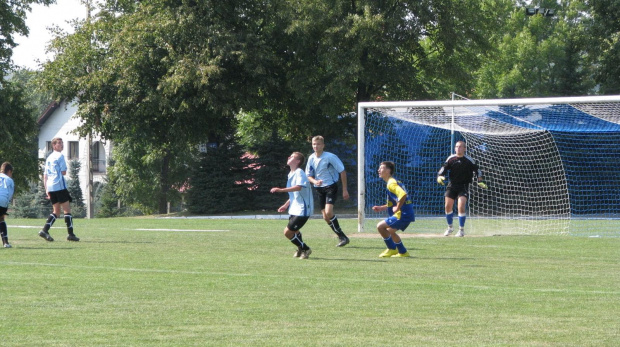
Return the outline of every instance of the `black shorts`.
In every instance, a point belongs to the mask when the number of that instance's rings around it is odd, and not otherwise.
[[[72,199],[67,189],[64,189],[59,191],[49,192],[50,199],[52,204],[69,202],[72,202]]]
[[[9,207],[0,207],[0,218],[7,214],[8,208]]]
[[[287,228],[292,231],[298,231],[305,225],[309,218],[309,216],[295,216],[291,215],[289,218],[289,222],[288,223]]]
[[[450,185],[446,188],[445,197],[455,200],[459,197],[463,196],[467,198],[469,197],[469,184],[465,184],[467,185]]]
[[[318,199],[320,204],[321,210],[324,210],[326,204],[334,204],[337,199],[338,193],[338,185],[339,184],[335,183],[331,185],[324,187],[317,187],[316,190],[318,195]]]

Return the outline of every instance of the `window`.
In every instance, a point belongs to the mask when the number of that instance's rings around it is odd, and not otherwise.
[[[53,151],[52,145],[51,141],[46,141],[46,148],[45,157],[49,156]]]
[[[79,159],[79,142],[75,141],[69,141],[69,149],[68,158],[71,160],[75,159]]]

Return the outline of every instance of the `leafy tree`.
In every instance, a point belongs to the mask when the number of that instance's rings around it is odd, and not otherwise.
[[[12,74],[10,80],[23,88],[24,94],[28,105],[34,110],[32,114],[33,119],[36,120],[45,110],[53,100],[53,96],[48,92],[42,89],[37,83],[37,76],[40,72],[27,69],[17,69]]]
[[[594,47],[591,52],[590,61],[593,65],[598,67],[595,78],[599,85],[601,94],[616,94],[620,93],[620,0],[586,0],[585,2],[591,10],[592,21],[593,23],[587,36],[590,41],[594,43]]]
[[[233,116],[240,108],[239,103],[252,93],[248,92],[250,76],[241,72],[255,69],[250,66],[246,68],[244,45],[253,41],[251,33],[260,24],[254,21],[254,12],[260,12],[253,1],[237,2],[203,1],[196,2],[152,0],[140,2],[105,2],[96,20],[78,23],[75,34],[58,37],[50,47],[56,54],[56,60],[45,64],[43,80],[58,98],[79,99],[79,115],[85,121],[79,131],[82,136],[93,131],[118,144],[122,142],[129,152],[117,158],[117,170],[120,178],[143,178],[143,183],[128,182],[123,193],[135,197],[155,197],[156,211],[165,213],[169,194],[174,194],[174,188],[182,185],[187,178],[176,175],[187,163],[183,158],[198,144],[227,133],[231,127]],[[141,195],[146,185],[157,188],[157,195]]]
[[[33,110],[28,104],[24,95],[23,90],[16,84],[6,81],[0,80],[0,125],[0,163],[6,161],[11,162],[14,168],[14,176],[16,192],[28,189],[28,183],[37,179],[39,172],[39,163],[37,157],[37,143],[36,138],[38,130],[36,123],[32,118]]]
[[[11,1],[0,1],[0,125],[0,162],[10,161],[15,168],[14,176],[17,192],[25,191],[29,188],[28,181],[35,180],[38,174],[38,168],[35,135],[36,136],[36,124],[31,118],[33,110],[29,105],[23,89],[19,84],[8,81],[7,77],[11,74],[12,64],[11,59],[15,42],[15,35],[28,35],[28,29],[25,23],[26,15],[31,8],[31,4],[41,4],[50,5],[55,0],[13,0]]]
[[[589,19],[580,1],[558,3],[544,0],[534,2],[526,7],[554,8],[556,14],[550,17],[541,15],[526,16],[523,6],[512,9],[511,13],[505,15],[508,19],[504,27],[491,37],[496,49],[487,58],[479,71],[475,95],[484,98],[565,96],[586,94],[593,91],[592,72],[585,60],[588,43],[585,33]]]

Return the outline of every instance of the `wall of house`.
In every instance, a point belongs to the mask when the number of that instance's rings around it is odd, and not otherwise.
[[[52,113],[40,127],[39,132],[38,146],[39,157],[44,161],[47,156],[47,142],[56,137],[62,137],[64,144],[63,153],[68,165],[70,165],[69,152],[70,149],[69,142],[74,141],[78,141],[79,153],[78,158],[81,164],[81,169],[79,175],[80,183],[85,199],[88,187],[88,173],[86,169],[87,157],[87,153],[86,149],[88,145],[86,139],[72,133],[82,122],[76,117],[77,105],[73,103],[62,102],[58,108]],[[93,172],[93,182],[102,182],[105,177],[105,171],[104,167],[107,167],[109,155],[112,147],[109,141],[104,143],[99,137],[93,137],[91,142],[95,143],[99,142],[100,150],[100,163],[102,167],[100,172]],[[70,172],[68,171],[66,177],[68,180]]]

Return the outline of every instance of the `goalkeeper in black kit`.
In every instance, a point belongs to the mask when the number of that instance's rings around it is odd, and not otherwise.
[[[442,185],[445,185],[446,174],[449,174],[449,182],[446,188],[445,197],[445,210],[448,227],[443,236],[449,236],[453,231],[454,203],[458,198],[458,203],[457,207],[458,211],[459,230],[456,234],[457,237],[464,237],[464,228],[466,217],[466,207],[469,196],[469,184],[476,178],[479,186],[482,188],[487,188],[486,184],[482,182],[482,173],[477,164],[471,157],[465,155],[466,149],[466,145],[464,141],[458,141],[455,145],[455,154],[448,157],[439,171],[437,178],[437,182]]]

